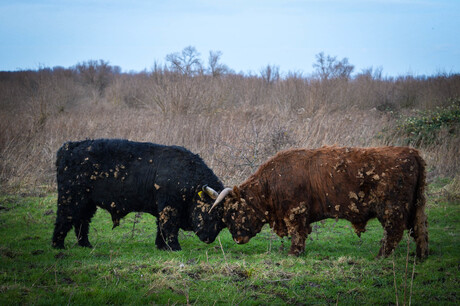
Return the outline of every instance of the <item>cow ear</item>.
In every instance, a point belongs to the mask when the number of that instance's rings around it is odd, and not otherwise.
[[[236,185],[235,187],[234,185],[233,190],[232,192],[234,197],[238,199],[240,198],[240,191],[238,187]]]

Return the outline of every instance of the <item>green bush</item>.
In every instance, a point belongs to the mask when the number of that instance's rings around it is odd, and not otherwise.
[[[416,146],[438,144],[441,140],[440,133],[443,132],[450,136],[457,136],[460,123],[460,98],[453,99],[450,99],[448,107],[436,107],[435,109],[426,111],[421,111],[418,115],[405,118],[397,125],[397,133],[403,136],[406,144]]]

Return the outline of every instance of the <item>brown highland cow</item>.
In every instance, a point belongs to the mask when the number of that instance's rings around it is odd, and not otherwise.
[[[236,242],[240,244],[246,243],[262,229],[266,222],[280,237],[291,236],[292,242],[289,255],[298,255],[304,251],[306,238],[311,231],[310,224],[328,218],[341,218],[351,222],[358,236],[365,231],[366,223],[373,218],[377,218],[385,229],[378,256],[387,256],[391,254],[402,238],[404,230],[409,230],[416,243],[417,256],[422,259],[428,255],[428,238],[424,191],[425,185],[425,163],[417,150],[406,147],[383,147],[369,148],[324,147],[317,149],[293,149],[281,152],[271,158],[241,185],[223,190],[212,206],[224,205],[224,221]]]

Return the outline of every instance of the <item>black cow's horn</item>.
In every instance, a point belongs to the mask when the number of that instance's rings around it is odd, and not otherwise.
[[[218,196],[219,194],[213,189],[207,185],[204,185],[202,189],[205,192],[213,199],[215,200]]]
[[[212,209],[218,205],[232,190],[232,188],[225,188],[218,196],[214,203],[209,211],[209,214],[212,210]]]

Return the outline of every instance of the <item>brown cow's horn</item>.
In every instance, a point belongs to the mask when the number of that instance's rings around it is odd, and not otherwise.
[[[218,193],[213,189],[207,185],[204,185],[202,189],[205,192],[213,199],[215,200],[218,196]]]
[[[218,196],[214,203],[209,211],[209,214],[212,210],[212,209],[218,205],[232,190],[232,188],[225,188]]]

